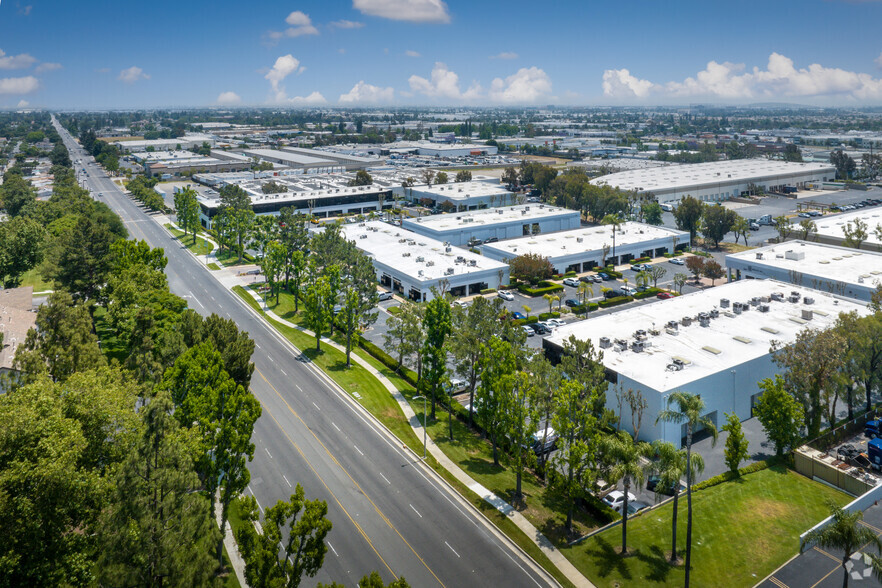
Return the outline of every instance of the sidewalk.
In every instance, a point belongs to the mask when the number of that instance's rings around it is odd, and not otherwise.
[[[227,520],[225,529],[222,529],[224,545],[232,567],[241,587],[248,586],[245,579],[245,563],[238,549],[230,523]],[[219,497],[220,490],[216,502],[216,520],[219,527],[221,523],[221,511]]]

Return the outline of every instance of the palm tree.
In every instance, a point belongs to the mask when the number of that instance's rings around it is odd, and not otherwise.
[[[640,458],[651,453],[651,446],[644,442],[636,442],[628,432],[619,430],[616,434],[602,438],[602,453],[612,459],[612,464],[606,475],[611,482],[623,481],[624,491],[624,500],[621,513],[623,518],[622,529],[622,546],[621,555],[627,555],[627,549],[628,494],[633,480],[639,487],[644,481],[644,466]]]
[[[594,293],[593,284],[585,282],[580,282],[577,292],[577,296],[579,297],[581,303],[584,304],[588,301],[589,297],[593,297]]]
[[[705,404],[701,397],[688,392],[676,391],[669,396],[667,400],[668,408],[660,412],[656,421],[679,423],[686,423],[686,466],[687,488],[687,524],[685,570],[685,587],[689,587],[691,558],[692,514],[692,499],[691,495],[692,479],[691,455],[693,434],[698,427],[702,427],[711,433],[714,446],[717,439],[717,430],[715,424],[708,418],[702,415],[705,408]]]
[[[677,560],[677,525],[678,503],[680,481],[686,471],[686,464],[687,458],[686,451],[682,449],[676,449],[672,443],[658,440],[652,443],[653,454],[657,457],[650,470],[658,476],[657,489],[669,488],[673,489],[672,539],[672,548],[670,562],[676,566]],[[700,475],[704,470],[705,464],[702,456],[696,453],[691,456],[693,470]]]
[[[874,545],[878,550],[882,550],[882,542],[870,528],[859,523],[863,516],[863,512],[859,510],[848,512],[831,503],[832,521],[824,527],[810,531],[805,538],[805,545],[816,545],[821,547],[843,551],[842,562],[841,564],[844,572],[843,581],[843,588],[848,587],[849,571],[846,567],[847,562],[856,551],[868,543]],[[873,567],[878,571],[875,557]]]

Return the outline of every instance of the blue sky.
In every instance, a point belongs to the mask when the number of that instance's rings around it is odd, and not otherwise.
[[[481,105],[558,104],[587,105],[782,102],[849,106],[882,104],[882,1],[858,0],[627,1],[623,2],[487,0],[335,0],[299,2],[168,1],[136,2],[102,0],[4,1],[0,5],[0,107],[115,108],[232,105]]]

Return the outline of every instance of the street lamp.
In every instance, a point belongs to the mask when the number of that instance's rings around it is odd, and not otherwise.
[[[413,397],[413,400],[424,399],[423,429],[424,427],[424,454],[423,459],[426,460],[427,442],[427,396],[423,395]]]

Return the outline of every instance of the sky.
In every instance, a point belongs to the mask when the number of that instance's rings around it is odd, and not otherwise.
[[[544,1],[503,0],[336,0],[289,2],[157,0],[148,3],[113,0],[0,0],[0,108],[32,107],[94,109],[230,106],[406,106],[627,105],[781,103],[842,106],[882,106],[882,0],[777,0],[722,2],[711,0]]]

